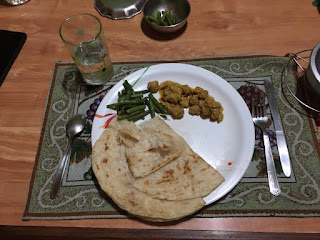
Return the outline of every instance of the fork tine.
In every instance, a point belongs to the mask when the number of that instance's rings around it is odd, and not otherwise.
[[[261,108],[260,104],[259,99],[257,99],[259,100],[255,99],[255,111],[257,119],[259,117],[261,117]]]
[[[253,117],[256,117],[256,112],[254,98],[252,95],[251,100],[251,112]]]
[[[263,115],[261,116],[267,116],[266,111],[266,107],[265,96],[264,94],[263,98],[262,102],[263,100],[262,105],[262,113]]]
[[[262,104],[259,102],[257,105],[258,113],[258,117],[263,117],[262,112],[263,114],[262,109]]]

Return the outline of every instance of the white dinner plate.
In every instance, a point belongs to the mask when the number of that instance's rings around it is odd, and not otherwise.
[[[115,114],[114,110],[105,107],[109,104],[117,102],[118,95],[118,91],[123,90],[123,81],[126,80],[131,84],[137,82],[134,86],[134,91],[145,90],[148,82],[157,80],[160,83],[166,80],[174,81],[182,84],[186,84],[193,88],[198,86],[208,90],[209,94],[222,104],[224,111],[224,120],[220,123],[212,122],[208,119],[203,119],[198,116],[190,116],[186,108],[184,118],[175,120],[170,117],[165,121],[170,126],[181,136],[187,141],[191,148],[201,156],[205,160],[219,171],[224,176],[225,180],[221,185],[204,198],[207,205],[218,200],[225,195],[237,185],[245,173],[250,163],[253,154],[255,138],[254,131],[254,127],[250,113],[245,103],[239,93],[226,81],[217,75],[209,71],[202,68],[187,64],[174,63],[153,65],[149,68],[141,69],[129,75],[114,86],[106,95],[98,108],[93,122],[92,131],[92,147],[104,130],[103,127],[110,116],[102,118],[100,117],[110,114]],[[157,99],[160,96],[155,93]],[[150,119],[149,115],[145,120]],[[137,122],[138,125],[142,120]]]

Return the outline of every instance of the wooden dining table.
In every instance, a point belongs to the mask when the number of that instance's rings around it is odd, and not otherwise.
[[[145,26],[141,13],[128,19],[116,20],[101,16],[94,7],[94,1],[58,0],[31,0],[25,4],[17,6],[10,6],[4,1],[0,1],[0,29],[27,33],[27,40],[0,88],[0,239],[46,239],[86,239],[90,237],[94,239],[124,239],[128,238],[141,239],[311,239],[320,239],[320,218],[316,217],[295,218],[291,217],[248,217],[194,218],[174,224],[156,225],[129,219],[41,220],[22,221],[22,218],[31,175],[34,164],[54,61],[73,62],[59,35],[59,27],[63,20],[73,14],[84,12],[90,13],[98,17],[101,21],[112,61],[118,61],[152,59],[174,59],[230,55],[261,54],[284,56],[288,53],[314,48],[320,40],[320,15],[319,8],[313,5],[311,0],[260,1],[254,0],[189,0],[192,9],[185,29],[180,35],[170,38],[164,34],[153,32]]]

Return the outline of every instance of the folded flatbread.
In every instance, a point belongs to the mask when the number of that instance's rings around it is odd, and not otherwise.
[[[92,167],[95,174],[101,187],[113,200],[119,207],[136,216],[152,221],[172,221],[192,214],[200,209],[205,205],[205,201],[201,197],[186,200],[176,201],[163,200],[154,197],[134,187],[130,182],[130,175],[126,166],[126,161],[124,153],[124,147],[120,142],[119,130],[109,127],[103,133],[97,141],[94,146],[92,154]]]
[[[173,200],[181,200],[199,197],[203,197],[207,195],[224,181],[223,176],[196,153],[192,150],[182,137],[177,134],[174,130],[161,119],[157,117],[138,125],[144,134],[144,138],[136,143],[135,147],[130,148],[126,148],[126,152],[131,151],[133,156],[140,156],[133,159],[137,161],[132,161],[130,169],[137,163],[137,170],[145,164],[151,163],[155,160],[154,155],[149,153],[154,153],[153,148],[149,149],[150,145],[144,143],[155,141],[154,145],[156,145],[156,140],[162,139],[164,144],[168,143],[164,140],[171,140],[174,142],[169,144],[168,156],[163,153],[162,159],[170,159],[170,161],[161,161],[161,168],[158,167],[156,171],[152,171],[148,175],[133,180],[132,183],[135,187],[151,195],[162,199]],[[127,133],[129,137],[131,133]]]
[[[205,204],[203,197],[209,194],[224,181],[223,176],[191,149],[185,141],[169,126],[161,118],[154,118],[139,125],[123,120],[119,122],[116,118],[111,121],[109,126],[103,133],[94,145],[92,155],[92,167],[101,187],[113,200],[119,207],[136,216],[153,221],[172,221],[190,215],[202,208]]]
[[[128,165],[133,177],[136,178],[140,178],[148,175],[156,171],[178,157],[188,146],[184,139],[174,132],[164,121],[157,117],[145,122],[138,126],[132,122],[126,121],[119,121],[120,127],[120,136],[122,143],[126,146],[125,150],[125,154]]]
[[[197,197],[204,197],[210,193],[224,181],[224,178],[213,167],[208,164],[197,154],[188,148],[176,159],[155,172],[145,177],[137,179],[132,182],[133,186],[151,195],[161,199],[174,200],[180,200],[189,199]]]

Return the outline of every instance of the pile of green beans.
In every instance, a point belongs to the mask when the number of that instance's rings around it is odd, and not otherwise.
[[[124,89],[118,92],[118,101],[115,103],[107,105],[106,107],[117,111],[118,116],[117,119],[120,120],[126,119],[129,121],[136,121],[145,118],[149,113],[153,119],[157,113],[161,115],[167,115],[168,113],[165,107],[159,103],[157,99],[147,90],[139,91],[134,91],[132,86],[131,86],[126,79],[123,84]],[[147,96],[145,97],[145,93]]]
[[[171,13],[171,11],[166,10],[161,12],[159,11],[158,11],[152,16],[146,16],[146,19],[153,24],[155,24],[161,26],[168,26],[175,25],[177,22],[174,18]]]

